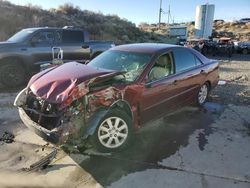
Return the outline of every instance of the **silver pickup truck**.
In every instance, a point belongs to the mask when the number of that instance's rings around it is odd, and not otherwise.
[[[0,85],[3,85],[7,87],[14,87],[18,86],[22,84],[31,76],[35,73],[39,72],[41,65],[45,64],[52,60],[52,47],[59,47],[63,50],[63,54],[64,62],[73,61],[83,62],[87,60],[92,59],[104,51],[114,46],[114,43],[110,41],[93,41],[89,40],[89,36],[88,32],[80,29],[76,29],[71,27],[57,28],[43,27],[33,28],[24,29],[20,31],[4,42],[0,42]]]

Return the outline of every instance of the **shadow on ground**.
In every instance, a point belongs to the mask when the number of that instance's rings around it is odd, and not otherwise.
[[[201,109],[190,107],[184,109],[169,116],[156,121],[145,127],[135,134],[135,137],[131,146],[125,151],[108,155],[91,155],[79,164],[82,168],[88,172],[103,186],[107,186],[124,176],[134,172],[143,171],[149,169],[163,169],[176,170],[174,169],[160,164],[161,161],[178,152],[180,147],[188,145],[189,136],[196,130],[200,129],[204,130],[198,135],[197,139],[199,143],[199,149],[202,150],[207,143],[206,136],[212,133],[213,129],[209,127],[220,114],[223,110],[222,106],[215,103],[207,103],[205,107]]]

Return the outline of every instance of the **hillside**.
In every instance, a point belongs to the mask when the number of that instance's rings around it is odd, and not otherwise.
[[[220,21],[215,21],[214,20],[212,37],[220,37],[225,36],[244,41],[249,41],[250,39],[250,23],[243,23],[235,21],[233,22],[226,22],[222,20],[218,20]],[[167,24],[161,24],[160,30],[157,24],[151,24],[143,23],[139,25],[140,29],[146,32],[153,32],[157,33],[161,35],[168,36],[169,34],[169,25]],[[188,37],[193,39],[194,35],[194,22],[191,22],[187,23],[183,23],[187,25],[188,29]]]
[[[87,30],[90,34],[90,38],[93,40],[111,40],[118,44],[140,42],[154,42],[175,43],[175,39],[168,38],[168,24],[162,24],[160,31],[157,24],[150,24],[142,23],[138,27],[133,23],[125,19],[121,19],[116,15],[105,15],[100,12],[96,13],[91,11],[81,9],[70,4],[65,4],[55,9],[44,10],[39,7],[31,5],[23,6],[19,6],[12,4],[7,1],[0,0],[0,41],[6,40],[15,33],[24,28],[33,27],[40,27],[45,26],[54,27],[73,26]],[[243,40],[250,40],[250,23],[226,22],[218,21],[214,23],[214,27],[213,36],[228,36]],[[193,37],[194,31],[194,23],[187,23],[189,33],[189,37]]]
[[[143,31],[136,27],[136,25],[124,19],[122,19],[115,15],[104,15],[101,13],[97,13],[86,10],[82,10],[78,7],[74,7],[73,5],[69,4],[65,4],[60,6],[56,9],[44,10],[38,7],[32,5],[24,6],[18,6],[5,1],[0,0],[0,41],[6,40],[12,35],[18,31],[24,28],[33,27],[37,27],[46,26],[53,27],[74,26],[79,28],[86,29],[90,34],[90,39],[106,40],[110,40],[114,41],[118,44],[122,43],[141,42],[149,42],[153,41],[158,42],[165,42],[162,36],[156,34]]]

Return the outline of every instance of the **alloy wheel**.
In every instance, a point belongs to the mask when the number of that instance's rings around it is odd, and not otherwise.
[[[128,136],[128,126],[126,122],[122,119],[118,117],[110,117],[106,119],[105,119],[99,127],[98,130],[98,139],[99,141],[104,147],[109,148],[117,148],[123,144],[126,140]]]
[[[198,96],[198,101],[200,105],[201,105],[206,102],[206,101],[208,94],[208,87],[205,83],[200,89]]]

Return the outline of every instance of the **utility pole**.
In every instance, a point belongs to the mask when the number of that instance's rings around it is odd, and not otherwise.
[[[162,6],[162,0],[160,0],[160,4],[159,15],[159,30],[160,28],[161,20]]]
[[[171,16],[170,9],[170,5],[169,3],[168,14],[168,24],[169,26],[170,16]]]

